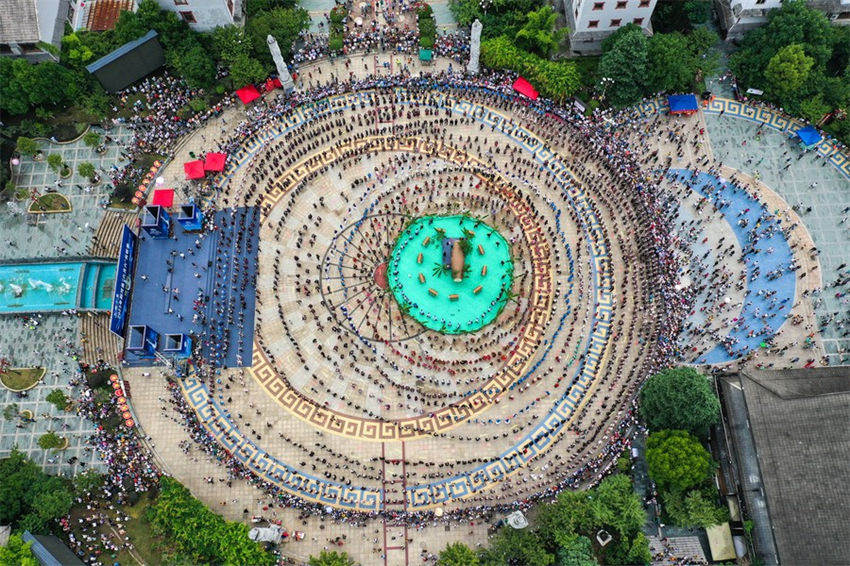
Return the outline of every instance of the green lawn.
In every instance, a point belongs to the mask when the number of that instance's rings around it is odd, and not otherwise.
[[[59,193],[47,193],[38,197],[37,200],[31,203],[29,209],[28,213],[70,212],[71,208],[70,201],[63,195]]]
[[[35,385],[44,374],[46,370],[43,368],[25,368],[13,369],[9,368],[6,373],[0,374],[0,382],[9,389],[17,391],[28,389]]]

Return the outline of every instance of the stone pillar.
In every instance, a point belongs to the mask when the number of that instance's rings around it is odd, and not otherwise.
[[[267,40],[271,54],[275,63],[279,79],[281,81],[284,92],[289,93],[295,89],[294,83],[283,58],[277,41],[272,35],[268,35]]]
[[[480,21],[477,18],[472,25],[470,44],[470,59],[467,68],[467,72],[471,74],[477,74],[479,70],[480,41],[481,33],[483,27]]]

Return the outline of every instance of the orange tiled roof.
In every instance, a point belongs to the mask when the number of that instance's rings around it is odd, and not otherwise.
[[[134,0],[94,0],[93,6],[88,14],[86,27],[92,31],[103,31],[113,29],[122,11],[133,11],[134,7]]]

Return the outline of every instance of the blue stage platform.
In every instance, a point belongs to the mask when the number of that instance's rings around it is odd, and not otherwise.
[[[259,209],[253,207],[237,209],[234,215],[228,210],[216,212],[213,218],[215,229],[210,230],[208,220],[206,229],[200,232],[187,232],[176,222],[172,223],[170,238],[156,239],[144,232],[140,235],[139,246],[133,283],[128,327],[145,325],[159,334],[161,349],[166,334],[185,334],[191,337],[195,359],[199,354],[213,367],[235,367],[251,365],[254,327],[259,220]],[[125,348],[124,359],[130,366],[153,366],[156,358],[142,356]]]

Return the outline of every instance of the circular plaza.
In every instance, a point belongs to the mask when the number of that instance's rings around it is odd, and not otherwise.
[[[177,382],[201,429],[281,502],[325,512],[459,517],[485,508],[506,509],[593,479],[626,447],[634,394],[643,377],[664,363],[687,301],[679,291],[676,259],[666,248],[671,229],[656,199],[665,194],[656,182],[621,172],[638,168],[625,153],[600,160],[597,143],[568,112],[543,113],[541,108],[520,103],[497,89],[398,80],[393,88],[368,84],[344,93],[316,92],[309,102],[280,112],[231,146],[231,165],[215,181],[219,208],[257,206],[259,243],[253,360],[243,368],[223,369]]]

